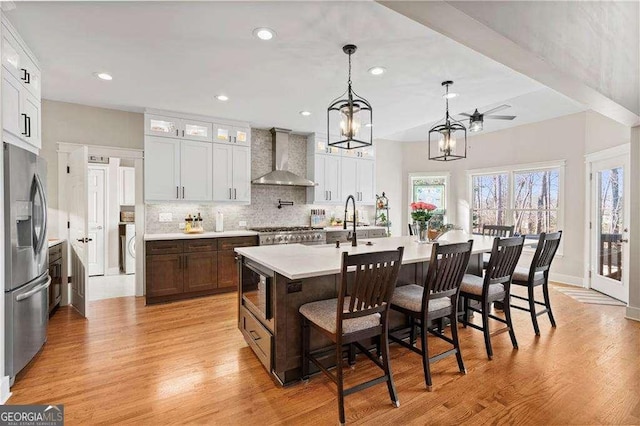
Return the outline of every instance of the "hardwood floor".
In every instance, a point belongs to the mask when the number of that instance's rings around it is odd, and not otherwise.
[[[64,404],[67,424],[127,423],[146,424],[248,424],[254,420],[264,424],[335,424],[337,420],[336,387],[323,375],[315,375],[307,382],[285,388],[275,386],[236,328],[236,295],[226,294],[194,300],[145,307],[143,299],[130,297],[92,302],[93,318],[87,322],[68,308],[62,308],[52,317],[46,347],[17,380],[9,404]],[[420,356],[392,344],[391,365],[402,407],[394,409],[383,384],[345,398],[347,422],[386,424],[640,424],[640,323],[624,319],[623,307],[582,304],[552,289],[552,303],[558,327],[552,330],[546,317],[541,317],[541,336],[536,339],[527,313],[514,311],[515,328],[520,350],[513,350],[507,333],[493,336],[494,360],[487,361],[481,332],[460,328],[461,347],[468,374],[460,376],[454,356],[432,364],[434,392],[425,391]],[[379,373],[364,357],[359,357],[354,370],[346,369],[346,383]],[[444,346],[430,338],[431,352]]]

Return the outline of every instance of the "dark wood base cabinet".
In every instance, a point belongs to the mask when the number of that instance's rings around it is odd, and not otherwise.
[[[234,249],[238,247],[255,246],[258,242],[257,237],[224,237],[226,238],[152,241],[146,241],[146,304],[160,303],[232,291],[236,291],[238,287],[238,277]]]

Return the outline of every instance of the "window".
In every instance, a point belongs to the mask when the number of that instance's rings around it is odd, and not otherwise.
[[[515,167],[505,170],[487,172],[475,171],[470,172],[471,196],[471,228],[473,233],[481,233],[484,225],[514,225],[514,232],[518,234],[538,234],[542,232],[554,232],[561,228],[561,187],[564,168],[564,162],[560,163],[537,165],[529,167]]]
[[[424,202],[432,204],[437,207],[435,213],[441,215],[441,220],[446,220],[448,197],[448,188],[449,176],[441,174],[432,174],[424,173],[409,174],[409,196],[410,202]],[[411,209],[407,205],[409,222],[411,224]]]

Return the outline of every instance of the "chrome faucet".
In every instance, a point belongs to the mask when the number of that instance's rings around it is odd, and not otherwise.
[[[345,214],[343,224],[343,229],[347,230],[347,224],[348,206],[349,200],[352,200],[353,204],[354,217],[353,218],[353,233],[351,241],[353,247],[357,247],[357,240],[356,235],[357,231],[356,227],[357,217],[357,213],[356,208],[355,199],[353,195],[348,195],[345,205]]]

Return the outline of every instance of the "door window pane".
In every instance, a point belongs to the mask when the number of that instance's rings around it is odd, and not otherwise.
[[[599,185],[598,198],[599,219],[598,229],[600,229],[599,248],[599,274],[606,277],[621,281],[622,277],[622,234],[624,226],[623,219],[623,169],[620,167],[598,172],[597,177]]]

